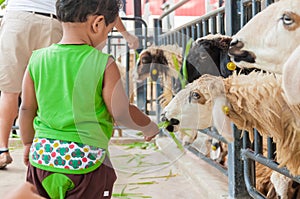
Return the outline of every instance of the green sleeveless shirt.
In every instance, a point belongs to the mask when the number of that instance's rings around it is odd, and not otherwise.
[[[38,106],[37,115],[34,120],[35,137],[40,138],[45,138],[76,142],[106,149],[112,134],[113,128],[113,122],[102,97],[102,87],[103,77],[107,62],[110,55],[105,54],[90,46],[86,45],[71,45],[53,44],[52,46],[34,51],[29,62],[28,69],[34,84]]]

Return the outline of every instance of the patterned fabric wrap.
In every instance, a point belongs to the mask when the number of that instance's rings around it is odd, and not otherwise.
[[[47,166],[61,169],[72,170],[81,170],[86,169],[91,167],[100,161],[105,154],[105,150],[100,148],[78,143],[59,140],[50,139],[44,138],[35,138],[32,144],[30,151],[31,160],[35,163],[39,165]]]

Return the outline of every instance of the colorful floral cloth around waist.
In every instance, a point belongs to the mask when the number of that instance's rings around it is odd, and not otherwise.
[[[48,170],[52,170],[56,171],[56,169],[70,170],[69,174],[74,172],[70,171],[91,169],[90,168],[96,165],[100,165],[105,156],[105,150],[101,148],[91,146],[79,143],[43,138],[35,138],[32,144],[30,151],[30,157],[31,163],[35,166],[45,168],[45,167],[54,168]]]

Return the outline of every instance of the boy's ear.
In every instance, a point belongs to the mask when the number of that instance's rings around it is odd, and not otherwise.
[[[102,16],[98,16],[93,20],[92,27],[92,28],[94,32],[98,32],[100,30],[98,29],[102,27],[101,26],[105,25],[105,20],[104,16],[100,15]]]

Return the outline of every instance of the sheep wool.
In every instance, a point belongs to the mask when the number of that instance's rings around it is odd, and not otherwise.
[[[270,73],[253,72],[248,75],[239,75],[233,74],[231,77],[224,79],[226,97],[229,101],[232,107],[232,111],[229,112],[228,116],[238,128],[249,131],[250,135],[250,140],[253,140],[253,128],[255,128],[264,136],[272,137],[277,146],[277,160],[280,164],[280,167],[286,166],[289,170],[291,174],[295,176],[300,174],[300,129],[296,122],[298,117],[296,113],[300,113],[298,106],[289,106],[286,101],[281,86],[281,78],[277,77]]]

